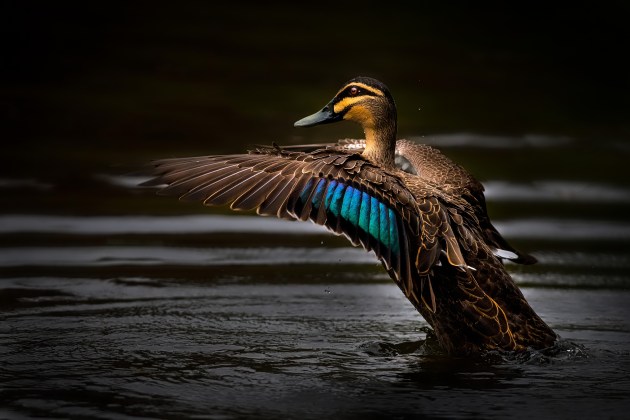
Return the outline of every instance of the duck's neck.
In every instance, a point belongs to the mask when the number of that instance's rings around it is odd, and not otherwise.
[[[368,125],[363,127],[365,135],[366,145],[365,149],[362,154],[366,159],[386,169],[393,169],[395,166],[395,153],[397,130],[396,120],[394,119],[387,122],[383,122],[372,125]]]

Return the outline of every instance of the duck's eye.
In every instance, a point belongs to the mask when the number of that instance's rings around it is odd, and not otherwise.
[[[349,94],[353,96],[357,95],[359,93],[359,89],[357,87],[353,86],[352,86],[349,91]]]

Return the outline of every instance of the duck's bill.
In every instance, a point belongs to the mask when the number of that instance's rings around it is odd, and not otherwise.
[[[331,106],[327,105],[320,111],[301,119],[293,124],[296,127],[309,127],[321,124],[331,123],[339,121],[342,119],[342,115],[334,113]]]

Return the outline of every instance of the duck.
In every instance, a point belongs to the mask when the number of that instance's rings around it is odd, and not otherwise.
[[[322,109],[293,123],[299,128],[349,121],[360,124],[364,134],[363,139],[342,139],[332,143],[280,146],[276,143],[266,146],[256,146],[246,153],[162,159],[150,163],[151,179],[142,185],[160,188],[157,194],[177,197],[181,200],[199,202],[207,206],[227,206],[236,211],[254,211],[259,215],[297,221],[310,221],[348,239],[351,244],[373,252],[389,275],[429,325],[441,350],[449,355],[472,355],[491,351],[516,352],[549,348],[558,340],[558,336],[531,307],[505,267],[506,260],[521,264],[534,264],[536,258],[512,247],[492,224],[487,211],[483,185],[461,166],[455,163],[436,148],[397,138],[397,108],[393,97],[386,85],[373,78],[360,76],[347,81]]]

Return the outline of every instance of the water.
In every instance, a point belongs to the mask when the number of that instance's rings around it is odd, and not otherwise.
[[[547,8],[544,14],[481,6],[440,6],[438,2],[391,7],[336,3],[334,9],[318,3],[308,10],[265,3],[234,6],[203,2],[153,2],[149,5],[90,3],[32,7],[23,1],[7,5],[0,83],[0,136],[5,147],[0,155],[0,418],[345,418],[627,418],[630,407],[630,184],[626,168],[630,160],[627,46],[627,6]],[[535,266],[506,265],[534,308],[565,340],[553,350],[508,357],[451,358],[434,351],[425,323],[372,256],[308,223],[291,223],[189,204],[138,187],[137,169],[153,158],[241,152],[254,144],[304,144],[361,136],[356,127],[340,124],[297,131],[292,123],[324,106],[343,82],[358,75],[373,76],[388,84],[398,104],[399,136],[437,146],[485,183],[491,220],[513,245],[539,258]]]
[[[131,417],[272,418],[362,418],[372,416],[468,418],[573,418],[577,417],[622,418],[627,411],[630,388],[630,224],[622,217],[601,217],[629,209],[629,186],[600,179],[491,179],[485,182],[491,212],[513,215],[496,218],[496,225],[512,242],[536,255],[540,262],[533,267],[507,266],[534,308],[564,339],[551,351],[509,356],[492,354],[476,358],[451,358],[432,350],[426,324],[371,255],[316,226],[189,206],[135,187],[139,177],[95,173],[92,200],[121,200],[129,195],[147,203],[169,202],[169,209],[139,214],[0,214],[0,292],[1,416],[11,418],[31,416],[125,418]],[[28,188],[35,195],[49,196],[55,188],[25,179],[6,179],[3,189]],[[458,144],[444,150],[452,155],[464,149],[473,155],[480,149],[509,150],[488,140],[478,148]],[[521,154],[540,152],[541,148],[520,145]]]

